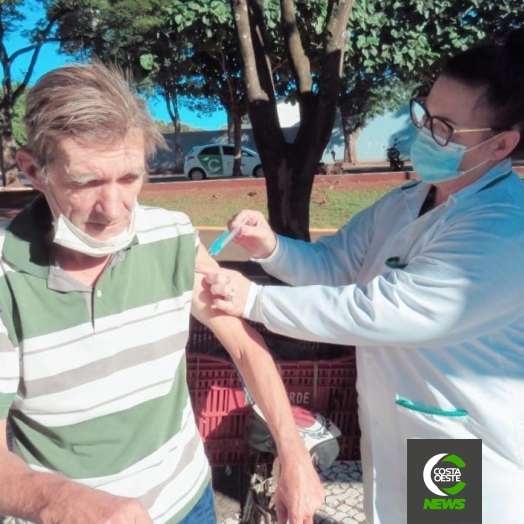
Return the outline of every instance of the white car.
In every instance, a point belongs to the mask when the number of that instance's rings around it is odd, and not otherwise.
[[[209,144],[207,145],[197,146],[193,147],[185,157],[184,168],[184,175],[193,180],[201,180],[209,177],[232,176],[234,157],[234,146],[231,144]],[[254,151],[242,146],[241,149],[241,169],[243,175],[258,177],[264,177],[261,162],[259,155]]]

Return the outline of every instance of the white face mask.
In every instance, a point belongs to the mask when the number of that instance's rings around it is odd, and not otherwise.
[[[138,203],[135,203],[132,213],[129,225],[122,233],[106,240],[99,240],[92,237],[78,228],[61,213],[54,221],[54,226],[55,232],[53,242],[63,247],[94,257],[104,257],[115,253],[129,246],[135,237],[137,229],[136,218]]]
[[[115,236],[105,240],[99,240],[92,237],[77,227],[60,212],[57,218],[52,206],[50,206],[54,219],[53,223],[54,229],[54,235],[53,242],[68,249],[93,257],[101,258],[115,253],[129,246],[135,237],[137,229],[136,217],[138,206],[136,199],[132,212],[129,225],[123,232]],[[47,185],[46,198],[51,199],[58,210],[60,209],[54,196]]]

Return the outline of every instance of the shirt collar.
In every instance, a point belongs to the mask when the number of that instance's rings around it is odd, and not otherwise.
[[[18,270],[44,278],[47,276],[50,258],[48,239],[52,231],[52,216],[44,196],[40,194],[28,207],[23,210],[13,219],[6,232],[2,255],[3,259],[10,265]]]
[[[32,203],[15,217],[7,229],[2,253],[2,257],[12,268],[43,278],[48,278],[49,270],[53,265],[51,250],[51,237],[53,229],[53,221],[50,209],[44,195],[40,194]],[[136,234],[131,244],[126,250],[139,243]],[[122,259],[118,257],[113,257],[117,261]]]

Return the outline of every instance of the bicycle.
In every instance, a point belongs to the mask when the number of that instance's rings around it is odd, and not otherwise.
[[[277,522],[274,499],[279,477],[280,467],[275,443],[267,424],[258,406],[253,403],[253,412],[246,422],[245,435],[248,446],[258,453],[256,458],[240,520],[240,524],[272,524]],[[311,456],[314,465],[319,468],[327,468],[332,465],[339,453],[339,441],[341,433],[338,427],[328,419],[319,413],[297,406],[292,406],[293,415],[299,432]],[[261,458],[269,453],[276,458],[270,464]]]

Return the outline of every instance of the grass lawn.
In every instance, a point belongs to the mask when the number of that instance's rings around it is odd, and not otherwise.
[[[142,204],[162,207],[187,213],[196,227],[209,226],[223,227],[229,218],[238,211],[245,208],[259,210],[267,216],[267,198],[265,186],[256,186],[238,181],[217,185],[209,184],[205,181],[184,186],[179,184],[170,184],[169,189],[152,191],[143,190],[139,199]],[[374,202],[391,189],[400,185],[406,181],[388,181],[377,184],[362,183],[358,184],[342,184],[322,178],[314,185],[310,206],[310,228],[337,228],[346,223],[353,215]]]

